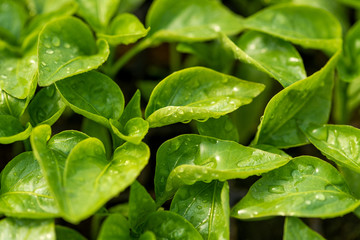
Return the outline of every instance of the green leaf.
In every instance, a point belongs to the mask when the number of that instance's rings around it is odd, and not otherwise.
[[[74,4],[73,0],[64,0],[60,1],[56,0],[45,0],[47,1],[41,0],[26,0],[27,8],[28,8],[31,15],[35,15],[37,16],[45,14],[51,13],[56,15],[57,10],[64,8],[64,6],[69,6]]]
[[[156,160],[155,179],[154,177],[156,199],[158,203],[162,203],[171,197],[176,191],[180,187],[184,185],[191,185],[198,181],[205,181],[209,182],[216,179],[222,181],[229,179],[233,179],[240,178],[244,179],[250,176],[264,173],[279,167],[287,163],[290,158],[248,147],[246,147],[232,141],[227,141],[204,136],[194,135],[182,135],[169,140],[162,144],[158,150]]]
[[[142,185],[136,181],[132,184],[130,191],[129,204],[129,217],[128,217],[131,228],[136,232],[139,232],[143,223],[145,222],[148,216],[152,213],[156,211],[157,207],[153,199]]]
[[[76,223],[90,216],[110,199],[118,194],[131,184],[136,178],[147,163],[150,154],[147,146],[143,143],[137,145],[126,143],[115,150],[112,160],[107,161],[104,147],[100,140],[93,138],[87,138],[78,142],[79,138],[75,138],[75,142],[73,141],[70,146],[65,142],[60,142],[51,139],[47,145],[46,141],[50,138],[51,130],[48,125],[42,125],[34,128],[30,140],[36,157],[47,180],[48,184],[54,195],[60,207],[62,215],[66,220],[72,223]],[[63,154],[60,154],[60,150],[55,151],[59,146]],[[65,137],[63,141],[68,141]],[[65,153],[69,152],[67,157]],[[87,199],[86,203],[83,199]]]
[[[263,175],[261,179],[254,183],[245,197],[238,203],[234,207],[231,212],[231,216],[240,219],[246,219],[259,218],[278,215],[285,216],[312,217],[316,217],[327,218],[341,216],[352,211],[360,205],[360,201],[353,196],[340,173],[334,167],[328,163],[319,159],[308,156],[302,156],[294,159],[284,166],[280,168]]]
[[[9,94],[17,98],[24,99],[31,93],[33,82],[36,81],[37,63],[36,49],[36,45],[34,44],[31,49],[27,51],[21,56],[17,53],[11,51],[5,47],[0,47],[0,88],[7,92]]]
[[[155,234],[149,231],[147,231],[141,235],[139,239],[140,240],[156,240],[156,238]]]
[[[21,141],[26,139],[29,137],[32,130],[32,127],[30,123],[27,123],[26,127],[24,128],[18,119],[12,116],[8,115],[0,115],[0,144],[9,144],[17,141]]]
[[[86,73],[74,76],[57,82],[56,86],[64,100],[70,107],[73,110],[77,113],[82,115],[94,121],[107,127],[109,126],[108,119],[119,119],[123,111],[124,105],[124,97],[122,92],[118,85],[111,79],[105,75],[95,71],[91,71]]]
[[[3,0],[0,4],[0,39],[8,42],[12,44],[18,44],[24,26],[28,17],[25,9],[19,2],[13,1]]]
[[[320,127],[309,128],[304,132],[311,143],[317,148],[328,158],[332,160],[337,164],[341,166],[349,168],[356,172],[360,173],[360,130],[354,127],[345,125],[324,125]]]
[[[340,172],[346,181],[353,195],[360,199],[360,174],[348,168],[344,167],[338,167]]]
[[[120,138],[128,142],[135,144],[139,144],[145,136],[147,134],[149,127],[149,123],[143,119],[138,117],[129,120],[123,128],[117,121],[116,121],[112,119],[109,121],[112,131]]]
[[[148,218],[144,226],[144,230],[148,230],[152,232],[156,235],[156,239],[189,240],[202,240],[200,233],[193,227],[191,223],[190,223],[181,216],[175,213],[167,211],[160,211],[151,214]]]
[[[55,240],[55,229],[53,220],[45,220],[23,219],[7,218],[0,221],[0,240],[18,240],[20,239],[25,240],[38,239]]]
[[[28,110],[30,118],[30,121],[32,125],[46,124],[51,125],[56,122],[61,115],[65,109],[66,105],[62,100],[59,93],[54,85],[51,85],[47,87],[40,90],[35,96],[29,105]]]
[[[360,2],[359,2],[356,0],[336,0],[342,3],[350,6],[356,8],[360,8]]]
[[[84,237],[79,233],[73,229],[71,229],[71,228],[58,225],[55,226],[56,238],[58,240],[86,240],[86,238]]]
[[[298,218],[294,217],[286,217],[284,227],[284,233],[283,240],[302,240],[306,239],[317,240],[325,240],[321,235],[311,229],[306,225]]]
[[[106,39],[111,45],[126,44],[130,44],[135,42],[139,39],[147,35],[150,29],[150,28],[145,29],[143,25],[135,15],[128,13],[124,13],[117,16],[111,23],[106,33],[98,33],[97,36]]]
[[[271,77],[277,80],[285,87],[286,87],[299,80],[306,78],[306,73],[304,68],[302,59],[296,48],[289,43],[281,39],[262,33],[253,31],[249,31],[241,36],[237,43],[237,45],[229,39],[226,35],[222,35],[223,41],[233,52],[236,59],[243,61],[252,65],[261,71],[265,72]]]
[[[101,39],[96,42],[89,27],[79,19],[72,17],[65,17],[53,21],[49,23],[44,27],[39,36],[38,52],[39,68],[39,86],[47,86],[59,80],[95,69],[105,62],[109,54],[109,47],[106,41]]]
[[[179,214],[192,223],[194,227],[198,230],[204,239],[230,239],[230,219],[229,196],[229,187],[227,182],[222,182],[215,181],[208,183],[198,182],[190,186],[184,186],[178,190],[171,204],[170,210]]]
[[[11,115],[17,118],[18,118],[22,115],[26,108],[28,103],[27,99],[19,99],[12,96],[8,94],[4,91],[0,91],[0,115]]]
[[[308,141],[299,128],[306,128],[310,123],[315,124],[323,124],[327,122],[329,117],[331,107],[333,80],[333,70],[340,53],[336,53],[322,69],[305,79],[299,81],[284,89],[277,94],[269,101],[258,129],[254,142],[254,144],[266,144],[282,148],[286,148],[306,144]]]
[[[249,29],[267,33],[307,48],[312,48],[324,50],[328,52],[336,52],[341,46],[341,39],[342,33],[341,26],[337,19],[332,14],[325,10],[309,6],[292,4],[279,4],[267,8],[252,15],[244,21],[244,26]]]
[[[164,41],[174,41],[178,42],[187,41],[201,41],[213,39],[217,37],[220,31],[230,35],[238,33],[242,30],[242,18],[228,10],[220,1],[214,0],[184,0],[180,1],[164,0],[155,0],[152,4],[148,12],[146,20],[147,25],[151,27],[149,35],[154,44]]]
[[[50,193],[45,180],[41,173],[41,171],[38,163],[34,157],[32,152],[25,152],[12,159],[3,170],[1,174],[0,203],[0,213],[5,214],[3,215],[24,218],[51,218],[59,215],[55,200]]]
[[[130,236],[130,227],[129,223],[125,217],[120,214],[115,213],[106,218],[102,226],[98,237],[97,240],[120,239],[125,239],[123,240],[131,239]]]
[[[146,0],[121,0],[119,6],[118,13],[131,12],[132,12],[139,8],[145,1]]]
[[[96,32],[100,32],[104,30],[108,25],[112,17],[115,13],[118,7],[120,0],[76,0],[79,5],[79,10],[78,14],[84,18]]]
[[[199,134],[203,135],[217,138],[225,140],[229,140],[237,142],[239,141],[239,136],[237,127],[234,124],[227,114],[217,119],[212,119],[214,118],[209,119],[205,122],[197,122],[197,129],[199,133]]]
[[[140,118],[142,117],[141,102],[141,94],[140,90],[137,90],[131,99],[127,104],[119,120],[120,124],[125,125],[130,119],[138,117]]]
[[[145,116],[151,127],[159,127],[179,122],[188,122],[193,119],[198,120],[206,120],[211,117],[217,118],[233,111],[243,105],[251,103],[252,99],[261,93],[264,88],[262,84],[249,82],[202,67],[194,67],[175,72],[160,82],[155,88],[152,93],[148,104],[145,111]]]

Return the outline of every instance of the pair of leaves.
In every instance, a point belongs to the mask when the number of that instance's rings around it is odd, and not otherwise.
[[[56,135],[47,142],[51,133],[50,126],[44,125],[34,128],[31,138],[31,143],[36,157],[38,161],[48,185],[59,207],[61,216],[70,222],[76,223],[91,215],[105,203],[132,183],[143,168],[147,163],[149,156],[149,148],[143,143],[137,145],[126,143],[115,150],[112,160],[107,161],[104,147],[100,140],[94,138],[90,138],[81,133],[73,131],[67,131]],[[82,199],[88,199],[85,204]]]

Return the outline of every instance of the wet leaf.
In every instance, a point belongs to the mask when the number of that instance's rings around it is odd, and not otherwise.
[[[229,140],[237,142],[239,141],[239,136],[237,127],[234,124],[227,114],[217,119],[210,118],[205,122],[197,122],[197,129],[199,132],[199,134],[203,135],[217,138],[225,140]]]
[[[27,123],[26,127],[23,127],[19,120],[16,118],[12,116],[8,115],[0,115],[0,143],[3,144],[9,144],[17,141],[21,141],[26,139],[29,137],[32,130],[32,127],[30,123]]]
[[[318,240],[325,240],[322,236],[311,229],[306,225],[298,218],[294,217],[287,217],[285,220],[284,231],[284,235],[283,240],[301,240],[305,239]]]

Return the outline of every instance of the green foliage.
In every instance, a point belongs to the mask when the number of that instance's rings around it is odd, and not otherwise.
[[[360,132],[357,117],[360,104],[360,23],[347,15],[360,9],[358,1],[294,0],[245,1],[195,0],[155,0],[150,3],[143,0],[25,0],[21,1],[1,0],[0,5],[0,143],[5,145],[6,152],[0,163],[0,240],[27,239],[104,239],[228,239],[233,236],[250,240],[242,221],[269,219],[276,216],[284,219],[283,239],[324,239],[314,229],[328,237],[321,218],[335,218],[345,222],[348,213],[360,217]],[[309,220],[299,218],[314,218],[319,223],[315,229]],[[234,229],[230,225],[230,218],[234,218]]]

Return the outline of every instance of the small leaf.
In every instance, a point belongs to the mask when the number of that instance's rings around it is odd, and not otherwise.
[[[112,119],[110,119],[110,125],[113,132],[120,138],[128,142],[135,144],[139,144],[145,136],[147,134],[149,127],[149,123],[143,119],[138,117],[129,120],[124,127],[120,127],[122,126],[116,121]]]
[[[265,85],[246,81],[205,68],[201,67],[194,67],[175,72],[160,82],[155,88],[152,93],[148,104],[145,111],[145,116],[151,127],[159,127],[179,122],[188,122],[193,119],[198,120],[206,120],[211,117],[217,118],[233,111],[243,105],[251,103],[252,99],[261,93]]]
[[[298,218],[294,217],[286,217],[284,227],[284,235],[283,240],[302,240],[306,239],[317,240],[325,240],[321,235],[311,229],[306,225]]]
[[[150,26],[149,36],[155,43],[165,41],[175,41],[179,42],[184,41],[201,41],[213,39],[217,37],[220,31],[230,35],[238,33],[242,30],[242,18],[228,10],[220,1],[214,0],[184,0],[180,1],[164,0],[157,0],[152,3],[146,19],[147,25]]]
[[[8,240],[31,239],[38,239],[55,240],[55,229],[53,220],[44,220],[24,219],[6,218],[0,221],[0,240]]]
[[[32,152],[25,152],[12,159],[3,170],[1,174],[0,203],[0,212],[7,216],[11,216],[21,218],[51,218],[59,215],[55,200],[50,193],[45,180],[41,173],[40,166],[34,157]]]
[[[230,233],[229,231],[230,227],[229,188],[227,182],[222,182],[214,181],[210,183],[197,182],[194,185],[181,187],[177,192],[171,204],[170,210],[179,214],[189,221],[200,233],[204,239],[230,239]]]
[[[214,118],[209,119],[205,122],[197,122],[197,129],[199,132],[199,134],[203,135],[217,138],[225,140],[229,140],[237,142],[239,141],[239,137],[238,130],[237,128],[227,114],[217,119],[212,119]]]
[[[88,26],[78,19],[73,17],[65,17],[53,21],[47,24],[39,35],[38,53],[39,67],[39,86],[47,86],[57,81],[71,76],[89,71],[98,68],[101,64],[105,62],[109,54],[109,47],[106,41],[101,39],[96,43],[91,31]]]
[[[236,59],[243,61],[252,65],[261,71],[265,72],[271,77],[277,80],[285,87],[286,87],[299,80],[306,78],[306,73],[304,68],[302,59],[295,47],[294,47],[289,43],[281,39],[265,34],[253,31],[249,31],[240,37],[237,43],[237,45],[230,40],[226,35],[222,35],[224,43],[232,50]]]
[[[146,190],[141,184],[136,181],[132,184],[130,191],[129,204],[129,217],[128,217],[131,228],[136,232],[139,232],[140,228],[150,214],[156,211],[157,208],[155,202]]]
[[[87,138],[78,142],[79,138],[75,138],[76,142],[69,139],[71,146],[68,148],[66,142],[59,142],[50,139],[49,144],[45,142],[50,138],[51,130],[49,126],[42,125],[35,128],[31,137],[31,143],[36,157],[47,180],[49,186],[53,192],[62,212],[62,216],[69,222],[76,223],[90,216],[111,198],[118,194],[131,184],[145,166],[149,158],[149,148],[143,143],[137,145],[126,143],[115,150],[112,160],[108,161],[106,158],[104,147],[100,140],[93,138]],[[59,150],[53,151],[57,148],[63,149],[65,145],[65,149],[61,151],[65,153],[69,152],[68,156],[64,154],[60,154]],[[86,203],[82,199],[87,199]]]
[[[339,56],[339,51],[329,61],[323,68],[309,77],[299,81],[284,89],[277,94],[269,101],[264,113],[263,118],[259,126],[254,142],[254,144],[266,144],[281,148],[287,148],[306,144],[308,141],[300,129],[301,128],[305,129],[310,123],[315,124],[323,124],[327,122],[329,117],[332,99],[333,75],[333,70]]]
[[[325,10],[309,6],[292,4],[278,4],[258,12],[248,18],[244,22],[244,26],[249,29],[266,33],[300,45],[306,48],[312,48],[319,49],[334,53],[336,51],[341,47],[341,39],[342,33],[341,26],[337,19],[332,14]]]
[[[97,240],[120,239],[131,239],[130,236],[130,226],[128,222],[125,217],[124,217],[120,214],[112,214],[108,217],[107,217],[102,226],[98,237]]]
[[[139,39],[147,35],[150,29],[149,28],[145,29],[143,25],[135,15],[127,13],[124,13],[117,16],[111,23],[108,29],[110,29],[105,33],[98,33],[97,36],[105,39],[112,45],[126,44],[130,44],[135,42]]]
[[[158,150],[156,159],[155,180],[155,191],[157,203],[162,203],[171,197],[176,191],[180,187],[184,185],[191,185],[198,181],[204,181],[209,182],[212,180],[218,180],[223,181],[229,179],[233,179],[240,178],[244,179],[250,176],[264,173],[279,167],[287,163],[290,158],[248,147],[246,147],[232,141],[227,141],[204,136],[194,135],[182,135],[169,140],[162,144]]]
[[[62,100],[59,93],[54,85],[51,85],[47,87],[40,90],[35,96],[29,105],[28,111],[30,117],[30,121],[32,125],[47,124],[51,125],[56,122],[61,115],[65,109],[66,105]]]
[[[137,90],[131,99],[127,104],[119,120],[120,124],[125,125],[130,119],[138,117],[140,118],[142,117],[141,102],[141,92],[138,90]]]
[[[304,132],[311,143],[322,152],[325,156],[339,165],[345,167],[349,168],[356,172],[360,173],[360,130],[354,127],[345,125],[322,125],[324,126],[313,128],[309,128]]]
[[[9,144],[17,141],[21,141],[26,139],[29,137],[32,130],[32,127],[30,123],[27,123],[26,127],[24,128],[18,119],[12,116],[8,115],[0,115],[0,144]]]
[[[261,179],[254,183],[245,197],[238,203],[234,207],[231,212],[231,216],[240,219],[246,219],[259,218],[278,215],[285,216],[312,217],[316,217],[327,218],[341,216],[354,210],[360,205],[360,201],[353,196],[340,173],[331,165],[326,162],[316,158],[308,156],[302,156],[294,159],[284,166],[280,168],[263,175]]]
[[[191,223],[190,223],[181,216],[175,213],[167,211],[159,211],[151,214],[148,218],[144,226],[144,230],[148,230],[152,232],[156,235],[156,239],[189,240],[201,240],[203,239],[198,231],[193,227]]]
[[[56,86],[65,101],[75,112],[84,116],[94,121],[107,127],[109,126],[108,119],[119,119],[124,109],[124,97],[122,92],[118,85],[115,82],[105,75],[95,71],[91,71],[86,73],[74,76],[57,82]]]
[[[79,233],[78,232],[71,228],[58,225],[55,226],[56,238],[58,240],[86,240],[86,238],[84,237]]]
[[[140,240],[156,240],[156,237],[154,233],[149,231],[147,231],[141,235],[139,239]]]

